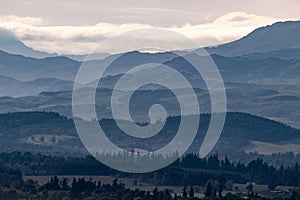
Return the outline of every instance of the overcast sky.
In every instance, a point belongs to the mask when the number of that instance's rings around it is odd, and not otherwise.
[[[204,46],[214,45],[231,41],[241,37],[258,27],[271,24],[277,21],[294,20],[300,20],[300,0],[208,0],[174,0],[170,1],[154,0],[149,1],[139,0],[111,0],[107,1],[91,0],[86,0],[82,1],[78,0],[54,0],[50,1],[32,0],[11,0],[9,1],[0,1],[0,27],[10,30],[26,44],[36,49],[42,50],[50,52],[79,54],[87,53],[91,50],[102,40],[122,32],[138,28],[153,27],[159,27],[177,31],[200,43]]]

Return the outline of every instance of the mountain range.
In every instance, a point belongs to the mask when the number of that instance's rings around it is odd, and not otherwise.
[[[206,49],[211,55],[211,57],[219,69],[225,82],[257,83],[262,84],[291,84],[298,85],[300,81],[300,40],[298,36],[300,32],[300,22],[296,21],[292,22],[279,22],[269,26],[259,28],[246,36],[236,41],[226,44]],[[24,44],[9,34],[0,31],[0,38],[4,41],[1,49],[6,49],[9,53],[0,50],[0,75],[16,79],[20,81],[33,81],[37,79],[51,78],[58,79],[65,81],[74,81],[77,71],[82,63],[64,56],[60,56],[41,58],[33,58],[15,54],[21,54],[22,52],[16,50],[21,46],[28,50]],[[112,88],[115,81],[119,76],[127,71],[130,67],[147,63],[161,63],[172,67],[184,74],[196,76],[190,79],[199,79],[189,66],[190,64],[184,60],[186,56],[201,63],[201,56],[192,53],[188,53],[182,57],[178,57],[177,52],[151,53],[142,53],[134,51],[126,53],[122,55],[112,55],[100,60],[87,61],[88,65],[102,67],[113,61],[106,72],[105,76],[110,76],[112,81],[106,78],[106,83],[103,87]],[[158,78],[158,80],[169,75],[162,73]],[[194,87],[200,87],[195,83]],[[0,93],[0,96],[7,95]],[[158,65],[158,72],[160,70]]]
[[[242,151],[250,152],[257,151],[270,154],[272,150],[283,152],[289,150],[299,153],[299,148],[297,144],[299,131],[285,125],[286,124],[299,128],[300,112],[300,37],[300,21],[289,21],[287,22],[279,22],[269,26],[259,28],[246,36],[236,41],[214,47],[205,48],[218,68],[225,82],[227,97],[228,112],[247,112],[255,115],[237,113],[228,115],[226,139],[222,139],[219,148],[228,147],[228,141],[238,141],[231,146],[235,148],[243,147]],[[37,146],[45,151],[53,152],[51,145],[45,145],[59,143],[67,146],[59,150],[76,152],[79,150],[73,147],[80,144],[77,136],[70,132],[66,131],[64,122],[72,130],[72,121],[53,113],[31,113],[6,115],[3,113],[14,112],[43,111],[58,112],[62,116],[72,117],[72,89],[77,71],[83,62],[84,55],[72,55],[60,56],[34,50],[28,47],[9,32],[4,30],[0,30],[0,114],[0,121],[7,117],[23,121],[19,117],[31,118],[35,116],[33,120],[16,126],[15,129],[11,129],[3,122],[2,136],[8,141],[12,142],[10,146],[0,145],[3,150],[18,150],[17,148],[31,149]],[[202,113],[209,112],[210,104],[210,97],[206,85],[187,60],[188,58],[200,63],[208,57],[198,55],[197,50],[187,51],[185,56],[179,57],[176,52],[144,53],[136,51],[127,52],[122,55],[95,55],[95,60],[86,61],[90,66],[103,67],[110,63],[109,69],[105,71],[104,76],[99,82],[96,99],[96,108],[100,119],[112,117],[109,109],[110,97],[115,84],[131,67],[148,63],[156,63],[153,76],[154,80],[172,79],[172,74],[161,69],[161,64],[169,66],[178,71],[188,79],[196,92]],[[145,123],[148,119],[146,106],[154,102],[165,104],[170,116],[177,116],[181,114],[176,108],[176,97],[165,88],[150,84],[135,93],[132,114],[137,121]],[[47,124],[39,124],[36,116],[64,121],[53,130],[68,132],[57,136],[47,128]],[[137,80],[131,73],[131,82],[146,78],[143,70]],[[5,136],[8,132],[27,133],[19,136]],[[176,90],[182,90],[180,81],[176,81]],[[90,87],[96,80],[90,80],[85,86]],[[277,135],[272,135],[271,131],[280,130]],[[258,123],[260,124],[258,129],[250,130]],[[284,124],[280,124],[269,119],[280,121]],[[87,76],[95,73],[91,70]],[[266,119],[254,115],[270,118]],[[233,133],[237,135],[227,136]],[[261,134],[261,139],[257,134]]]

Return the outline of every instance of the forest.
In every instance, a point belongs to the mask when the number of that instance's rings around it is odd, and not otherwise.
[[[119,172],[104,165],[91,156],[81,157],[69,157],[44,155],[40,153],[36,154],[28,152],[0,153],[0,170],[1,194],[4,200],[7,195],[26,195],[28,194],[41,195],[48,198],[50,191],[60,191],[57,195],[70,196],[80,199],[93,195],[103,196],[115,196],[110,199],[116,199],[115,195],[120,199],[134,199],[131,197],[140,197],[140,199],[172,199],[199,198],[194,195],[193,187],[200,186],[206,189],[203,192],[203,198],[211,197],[224,199],[226,195],[229,199],[233,199],[227,195],[232,195],[239,199],[243,195],[260,198],[260,195],[252,190],[254,184],[263,184],[268,185],[269,191],[274,191],[277,186],[287,186],[298,187],[300,182],[300,169],[298,163],[292,166],[286,167],[282,166],[277,168],[264,162],[262,159],[258,158],[246,164],[240,162],[236,163],[230,161],[227,157],[220,159],[217,153],[205,158],[200,158],[194,154],[188,154],[178,160],[167,167],[157,171],[143,174],[132,174]],[[87,176],[107,176],[116,178],[111,184],[104,184],[92,180],[92,178],[85,180],[85,178],[74,178],[72,181],[57,177],[66,175]],[[141,191],[137,189],[132,189],[126,188],[124,184],[116,180],[119,178],[129,178],[134,180],[134,185],[146,184],[153,187],[153,191]],[[23,176],[53,176],[46,184],[39,184],[32,180],[24,180]],[[233,183],[238,184],[246,184],[247,193],[233,194],[227,191],[239,190],[233,187]],[[170,190],[159,191],[155,186],[159,187],[163,185],[183,187],[180,194]],[[294,190],[285,195],[293,196],[298,195],[297,191]],[[9,188],[10,193],[7,193],[7,188]]]

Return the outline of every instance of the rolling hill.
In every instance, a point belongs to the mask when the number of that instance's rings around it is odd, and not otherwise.
[[[73,153],[82,154],[86,152],[79,139],[74,126],[73,120],[61,116],[55,113],[37,112],[26,112],[22,113],[9,113],[0,115],[0,151],[17,151],[15,150],[26,151],[67,154],[68,155]],[[283,144],[281,143],[298,145],[296,149],[295,148],[287,149],[293,151],[300,151],[300,145],[292,141],[300,141],[300,131],[275,121],[260,117],[244,113],[228,113],[223,131],[219,141],[215,148],[215,151],[225,152],[236,151],[249,151],[253,146],[253,141],[258,142],[271,144],[275,146]],[[151,149],[165,144],[173,137],[176,132],[179,121],[179,117],[169,117],[162,132],[150,138],[138,140],[123,133],[116,126],[113,120],[108,119],[99,121],[101,125],[110,139],[125,148],[133,147],[139,147]],[[195,141],[189,151],[197,152],[201,141],[201,135],[205,132],[209,122],[210,114],[202,114],[199,127],[201,127]],[[273,153],[279,149],[274,148]]]

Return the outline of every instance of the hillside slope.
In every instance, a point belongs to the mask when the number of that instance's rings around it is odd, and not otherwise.
[[[18,150],[25,151],[67,154],[75,153],[84,154],[87,153],[80,141],[75,129],[73,121],[54,113],[36,112],[28,112],[24,113],[12,113],[0,115],[0,151],[13,151]],[[224,152],[249,150],[253,141],[263,142],[277,145],[285,141],[291,142],[300,140],[300,130],[295,129],[275,121],[260,117],[244,113],[228,113],[223,131],[220,139],[214,151]],[[109,138],[114,142],[124,148],[141,148],[150,150],[164,145],[170,141],[176,133],[180,121],[180,117],[172,117],[167,119],[166,125],[161,132],[151,138],[143,139],[137,139],[125,134],[117,127],[113,120],[104,120],[100,121],[101,126]],[[200,129],[190,151],[197,152],[202,140],[201,139],[209,123],[210,115],[206,114],[201,115]]]
[[[278,22],[268,26],[259,28],[255,30],[246,36],[238,40],[222,45],[216,47],[206,48],[208,52],[222,55],[227,56],[234,56],[247,54],[252,53],[274,51],[282,49],[300,48],[300,21],[288,21],[284,22]]]

